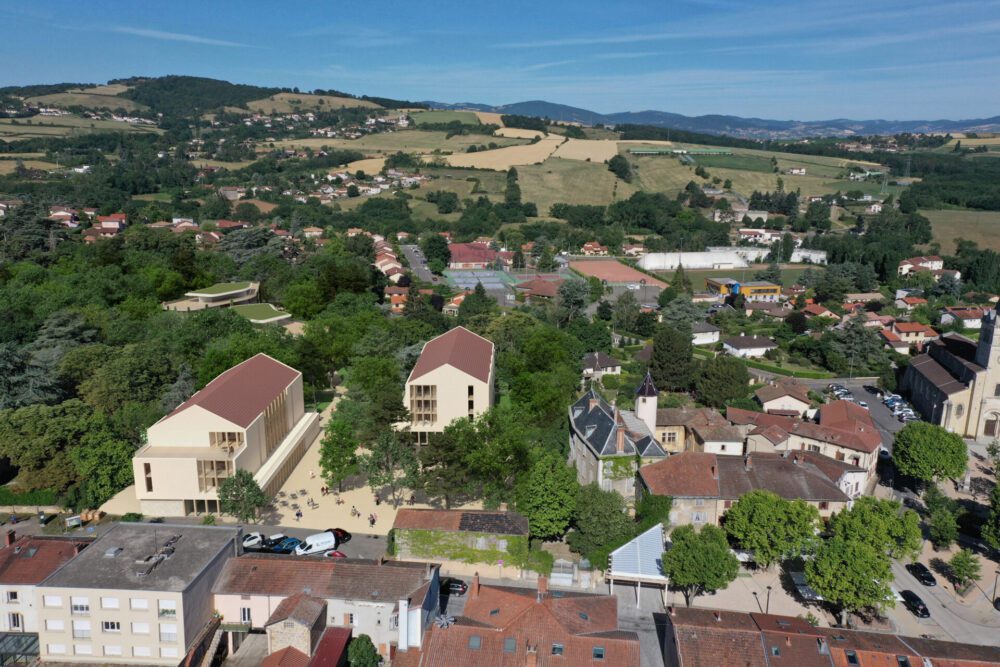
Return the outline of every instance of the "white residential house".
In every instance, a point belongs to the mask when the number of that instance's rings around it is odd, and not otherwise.
[[[728,354],[743,358],[748,358],[763,357],[767,351],[778,348],[776,343],[771,339],[763,336],[748,336],[743,335],[728,339],[723,342],[723,350]]]

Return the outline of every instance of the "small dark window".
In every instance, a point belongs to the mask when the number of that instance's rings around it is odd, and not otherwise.
[[[845,653],[847,660],[848,665],[853,667],[860,665],[859,660],[855,651],[851,650],[846,650]]]
[[[516,649],[516,639],[512,637],[505,638],[502,650],[506,653],[514,653]]]
[[[1000,397],[1000,384],[995,385],[995,389],[994,396],[996,397]]]
[[[481,636],[477,635],[473,635],[469,637],[468,646],[469,649],[478,650],[481,648]]]
[[[605,648],[602,646],[598,646],[593,648],[592,654],[592,658],[596,660],[603,660],[605,657]]]
[[[771,655],[775,657],[781,656],[780,655],[780,650],[778,646],[772,646],[771,649]]]
[[[579,612],[578,614],[581,619],[584,620],[589,620],[589,615],[584,612]]]
[[[551,652],[553,656],[562,656],[564,653],[564,645],[559,643],[553,643]]]
[[[827,510],[829,507],[829,503],[826,501],[820,501],[819,504],[819,509],[822,510]]]
[[[900,667],[910,667],[910,663],[908,657],[901,655],[897,655],[897,662]]]
[[[500,613],[500,609],[498,608],[494,608],[496,609],[493,609],[489,612],[490,616],[495,616],[499,614]]]
[[[468,397],[473,399],[474,395],[474,386],[469,384],[468,389]],[[1000,387],[1000,385],[997,386]]]

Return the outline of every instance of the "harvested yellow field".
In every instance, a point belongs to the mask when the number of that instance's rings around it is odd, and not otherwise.
[[[273,113],[291,113],[319,109],[363,108],[377,109],[382,107],[370,101],[336,96],[287,93],[280,93],[261,100],[250,101],[246,104],[251,111],[266,114]]]
[[[617,142],[628,148],[638,148],[646,146],[652,147],[657,146],[665,146],[674,147],[676,142],[660,140],[625,140]]]
[[[543,162],[565,141],[565,137],[551,136],[541,140],[534,144],[515,146],[486,151],[450,155],[445,160],[450,166],[468,167],[497,170],[506,170],[513,166],[529,165]]]
[[[23,166],[28,169],[37,169],[47,171],[56,169],[57,165],[49,162],[37,160],[22,160]],[[0,160],[0,175],[5,175],[13,173],[17,166],[17,160]]]
[[[489,125],[490,124],[497,125],[503,128],[504,124],[502,120],[502,114],[497,113],[476,111],[475,113],[481,123]]]
[[[553,156],[566,159],[589,161],[602,163],[618,153],[618,145],[616,141],[604,140],[587,140],[571,138],[557,148]]]
[[[548,215],[553,204],[560,203],[607,205],[617,200],[626,199],[638,190],[636,186],[617,179],[604,164],[574,160],[557,159],[553,157],[538,165],[530,165],[518,168],[523,201],[536,203],[541,216]]]
[[[93,87],[91,88],[73,90],[69,92],[77,92],[85,94],[102,95],[118,95],[130,89],[130,86],[123,84],[110,84],[106,85]]]
[[[61,107],[80,106],[90,108],[98,108],[116,109],[121,108],[131,111],[145,109],[146,106],[129,99],[108,94],[91,93],[80,91],[71,91],[67,92],[45,95],[28,98],[27,102],[43,106]]]
[[[386,158],[368,158],[349,163],[345,168],[350,172],[363,171],[367,174],[375,174],[381,171],[385,164]]]
[[[244,168],[253,164],[256,160],[232,161],[221,161],[217,160],[196,158],[188,161],[198,168],[210,167],[215,168],[220,168],[230,170],[236,170]]]
[[[504,127],[497,130],[495,134],[499,136],[511,138],[530,139],[537,137],[546,137],[545,133],[535,130],[515,128],[508,128]]]
[[[367,135],[357,139],[329,138],[319,138],[291,139],[274,142],[275,147],[280,148],[294,147],[319,149],[323,147],[353,149],[367,154],[378,153],[394,153],[400,151],[410,153],[463,152],[471,145],[481,146],[492,141],[502,146],[520,144],[523,140],[487,137],[483,135],[457,135],[446,139],[446,132],[417,130],[407,130],[392,132],[383,132]]]

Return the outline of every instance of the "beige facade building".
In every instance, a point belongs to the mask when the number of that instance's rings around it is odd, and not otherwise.
[[[37,586],[40,657],[45,662],[116,664],[178,665],[202,637],[213,616],[212,587],[228,558],[238,553],[240,531],[236,528],[128,523],[119,523]]]
[[[488,410],[494,403],[494,344],[462,327],[456,327],[426,343],[405,384],[404,403],[410,413],[409,429],[415,434],[417,443],[426,443],[429,433],[440,433],[453,421],[463,418],[473,419]]]
[[[902,390],[909,394],[913,404],[927,420],[963,437],[987,443],[1000,436],[1000,349],[997,345],[997,332],[1000,322],[995,310],[985,312],[978,344],[959,334],[947,333],[928,345],[925,353],[915,356],[908,367],[903,379]]]
[[[133,461],[136,494],[144,514],[158,516],[180,516],[196,513],[219,512],[217,489],[223,480],[242,469],[252,473],[259,486],[268,494],[275,494],[320,430],[318,414],[304,411],[302,373],[264,354],[258,355],[226,371],[148,429],[146,445],[136,452]]]

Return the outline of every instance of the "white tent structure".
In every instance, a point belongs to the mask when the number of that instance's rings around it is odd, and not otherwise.
[[[611,595],[613,595],[615,581],[635,584],[636,590],[636,606],[639,607],[641,586],[644,584],[662,587],[662,595],[666,605],[666,589],[669,582],[662,569],[662,557],[666,547],[663,525],[657,524],[610,554],[608,570],[605,577],[609,583]]]

